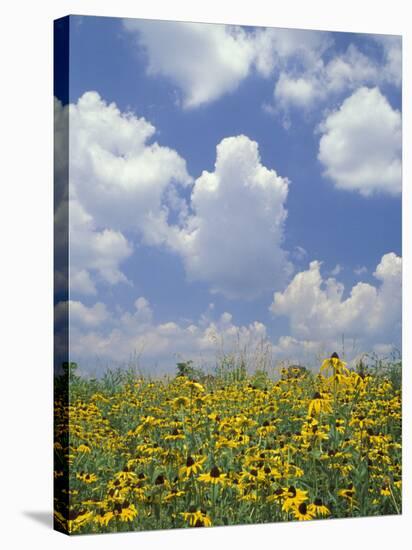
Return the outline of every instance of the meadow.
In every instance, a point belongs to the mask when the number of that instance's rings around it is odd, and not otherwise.
[[[58,380],[55,405],[55,524],[57,529],[74,534],[228,525],[401,514],[401,361],[396,361],[367,367],[361,363],[352,371],[337,356],[323,360],[316,373],[296,368],[283,368],[277,377],[261,370],[249,375],[245,367],[204,376],[187,364],[180,364],[178,375],[150,380],[131,373],[108,373],[102,380],[88,380],[68,371]],[[68,392],[63,388],[68,376],[70,380]]]

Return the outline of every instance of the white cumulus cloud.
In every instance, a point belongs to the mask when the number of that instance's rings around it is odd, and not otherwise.
[[[375,39],[378,44],[380,44],[383,50],[384,64],[382,78],[399,86],[401,85],[402,79],[402,36],[386,35],[375,35]]]
[[[333,44],[333,39],[331,34],[327,32],[295,29],[275,28],[256,28],[252,35],[252,39],[255,52],[255,64],[258,71],[264,76],[268,77],[281,70],[285,70],[289,63],[292,64],[296,73],[311,69],[316,69],[322,56]]]
[[[194,108],[216,100],[225,94],[233,92],[249,75],[256,73],[268,79],[274,79],[274,107],[269,106],[269,110],[288,112],[291,107],[307,110],[330,97],[349,92],[363,85],[391,84],[398,87],[401,83],[401,37],[385,35],[370,35],[368,48],[362,51],[352,42],[344,52],[337,51],[332,32],[274,28],[250,28],[230,25],[125,19],[123,23],[125,29],[135,37],[138,51],[145,51],[148,74],[162,76],[173,82],[183,95],[183,108]]]
[[[162,236],[152,227],[161,228],[166,224],[168,211],[163,202],[163,196],[167,189],[176,182],[186,186],[191,180],[187,172],[185,160],[173,150],[156,142],[149,143],[155,132],[154,126],[144,119],[130,113],[122,113],[114,103],[108,104],[96,92],[90,91],[85,93],[76,104],[70,105],[70,172],[71,184],[81,205],[93,218],[98,226],[111,228],[117,230],[134,229],[150,240],[162,240]]]
[[[243,135],[225,138],[218,145],[214,172],[205,171],[194,181],[190,198],[186,200],[181,192],[182,186],[192,185],[192,179],[187,172],[185,161],[173,150],[148,141],[156,131],[149,122],[130,113],[122,113],[115,104],[108,104],[95,92],[87,92],[76,103],[69,106],[70,126],[70,197],[64,197],[56,213],[56,218],[63,229],[70,223],[70,289],[83,294],[96,294],[98,282],[112,285],[128,281],[121,268],[123,262],[137,251],[134,242],[155,246],[163,245],[181,257],[189,279],[206,282],[212,292],[219,292],[233,298],[251,298],[264,290],[281,288],[293,269],[282,246],[289,180],[261,164],[257,143]],[[174,223],[169,222],[171,210],[176,214]]]
[[[70,318],[70,322],[77,326],[86,327],[95,327],[102,324],[108,318],[108,312],[104,303],[98,302],[90,307],[86,306],[82,302],[73,300],[59,302],[55,307],[54,312],[56,323],[65,322],[68,314]]]
[[[325,169],[325,174],[339,189],[357,191],[366,197],[376,193],[384,193],[397,196],[401,191],[401,117],[400,112],[392,108],[385,96],[376,88],[361,87],[343,102],[339,109],[329,114],[320,126],[321,134],[318,157]]]
[[[195,182],[191,198],[192,215],[188,217],[186,225],[171,245],[181,253],[189,279],[207,282],[213,291],[222,293],[231,298],[248,298],[258,295],[262,290],[282,287],[291,271],[292,267],[282,246],[284,226],[287,213],[285,206],[289,181],[261,164],[257,143],[242,135],[223,139],[218,146],[214,173],[205,171]]]
[[[366,339],[392,335],[399,332],[401,317],[401,301],[402,259],[392,252],[383,256],[375,271],[374,276],[379,282],[376,286],[361,282],[352,287],[348,296],[344,299],[345,286],[334,278],[323,279],[320,270],[320,262],[312,260],[308,270],[297,274],[283,292],[276,292],[270,309],[274,315],[283,315],[289,317],[291,336],[301,339],[316,340],[327,340],[335,338],[343,334],[350,338]]]
[[[270,77],[291,59],[307,67],[312,66],[332,42],[329,33],[291,29],[262,28],[248,29],[237,26],[213,24],[162,21],[142,21],[125,19],[124,28],[135,35],[139,46],[144,48],[147,56],[147,72],[151,75],[161,75],[171,80],[183,92],[183,108],[193,108],[215,100],[227,93],[233,92],[245,78],[255,70],[264,77]]]
[[[292,77],[282,71],[281,73],[275,87],[274,95],[276,100],[280,101],[283,107],[290,105],[301,107],[307,107],[313,103],[322,93],[318,87],[318,83],[311,78],[303,77]]]
[[[254,55],[253,45],[246,32],[239,27],[213,24],[159,21],[144,21],[125,19],[124,26],[129,32],[137,33],[138,42],[146,49],[148,58],[148,74],[161,75],[169,78],[183,91],[184,97],[183,105],[188,108],[197,106],[215,99],[224,94],[235,90],[239,84],[248,74]]]
[[[70,290],[85,294],[96,294],[95,281],[99,280],[112,285],[128,281],[119,268],[120,264],[133,253],[133,247],[120,231],[109,229],[97,230],[94,219],[87,213],[76,199],[69,199],[69,223],[70,263],[69,268]]]
[[[113,366],[126,363],[136,353],[140,358],[142,367],[152,371],[157,365],[164,371],[173,371],[177,360],[195,360],[199,363],[213,365],[217,354],[223,350],[228,353],[246,348],[255,348],[266,340],[266,326],[256,320],[248,325],[236,325],[230,313],[226,312],[215,319],[211,317],[211,309],[196,322],[171,320],[164,322],[156,322],[151,305],[145,297],[139,297],[135,302],[133,311],[109,311],[101,302],[88,307],[80,302],[67,302],[58,306],[59,312],[64,308],[69,308],[70,316],[70,347],[72,359],[87,369],[100,364]]]
[[[114,103],[108,104],[96,92],[90,91],[82,95],[76,103],[63,107],[59,101],[55,100],[55,150],[56,208],[55,212],[57,263],[56,289],[66,285],[67,257],[67,229],[70,225],[69,245],[70,261],[70,290],[85,294],[96,294],[97,281],[112,285],[127,280],[120,268],[123,261],[132,255],[133,246],[124,234],[125,230],[134,233],[143,241],[150,244],[161,244],[167,239],[169,210],[178,208],[174,194],[175,185],[186,185],[192,181],[187,172],[185,161],[173,150],[151,141],[156,131],[154,126],[144,119],[127,112],[122,113]],[[70,178],[68,186],[65,177],[67,169],[67,122],[70,128],[69,151]]]
[[[274,95],[275,105],[287,112],[290,107],[300,108],[307,111],[330,98],[336,98],[340,95],[349,93],[364,85],[374,86],[388,84],[399,87],[401,83],[401,37],[391,37],[387,36],[377,37],[372,36],[373,42],[378,44],[380,48],[380,55],[367,55],[352,43],[347,48],[344,52],[326,56],[319,55],[315,62],[312,56],[296,66],[296,64],[284,63],[274,88]]]

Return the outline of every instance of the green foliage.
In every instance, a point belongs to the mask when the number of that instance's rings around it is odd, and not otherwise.
[[[392,384],[395,390],[400,390],[402,386],[402,360],[399,353],[397,352],[392,354],[388,359],[382,359],[373,354],[366,354],[360,359],[356,365],[355,370],[359,375],[364,376],[371,374],[378,378],[387,378]]]
[[[240,355],[226,355],[216,366],[216,375],[205,374],[190,361],[177,363],[177,376],[153,380],[137,375],[134,369],[107,371],[101,379],[83,378],[77,374],[77,365],[67,365],[59,380],[64,381],[71,376],[70,399],[55,400],[55,439],[56,517],[69,532],[91,533],[195,526],[192,514],[196,514],[198,525],[228,525],[292,520],[401,514],[402,495],[401,400],[401,360],[381,361],[365,358],[355,369],[359,376],[350,370],[334,383],[333,376],[307,372],[298,365],[291,365],[297,372],[286,370],[285,377],[270,377],[270,369],[255,364],[251,375],[245,371],[252,366]],[[68,482],[72,491],[68,509],[66,489]],[[64,521],[70,510],[70,521]]]
[[[199,367],[195,367],[192,360],[182,362],[178,362],[176,366],[177,368],[177,372],[176,377],[184,376],[191,380],[202,380],[205,375],[204,371]]]
[[[247,368],[246,363],[243,357],[238,357],[233,354],[224,355],[218,363],[215,368],[215,375],[218,380],[224,384],[228,384],[236,382],[240,382],[246,379],[247,375]]]
[[[63,372],[67,379],[68,379],[69,383],[73,382],[79,379],[79,377],[76,373],[78,366],[76,362],[64,362],[62,365]]]
[[[294,379],[307,376],[310,374],[308,369],[304,366],[298,365],[289,365],[291,366],[284,367],[281,372],[281,375],[282,379]]]
[[[262,390],[267,388],[270,383],[270,379],[268,374],[266,370],[261,369],[257,369],[252,377],[251,376],[250,382],[253,388],[260,389]]]

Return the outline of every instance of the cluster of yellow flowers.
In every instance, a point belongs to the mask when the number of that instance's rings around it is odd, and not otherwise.
[[[183,377],[153,381],[138,379],[109,390],[86,383],[71,388],[70,403],[56,400],[55,483],[55,521],[58,528],[71,533],[89,533],[267,522],[401,513],[401,396],[388,377],[358,374],[350,370],[337,356],[324,361],[317,375],[298,370],[293,376],[272,380],[268,378],[258,387],[248,378],[229,384],[210,376],[205,384]]]

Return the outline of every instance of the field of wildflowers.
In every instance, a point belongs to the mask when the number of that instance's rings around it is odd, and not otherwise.
[[[296,368],[285,368],[276,379],[265,374],[235,377],[229,380],[216,376],[206,376],[200,379],[188,376],[150,380],[132,376],[112,384],[72,377],[68,394],[61,393],[55,403],[55,526],[63,532],[77,534],[321,519],[401,513],[401,411],[400,362],[378,370],[363,369],[351,370],[335,354],[321,365],[318,374]]]

